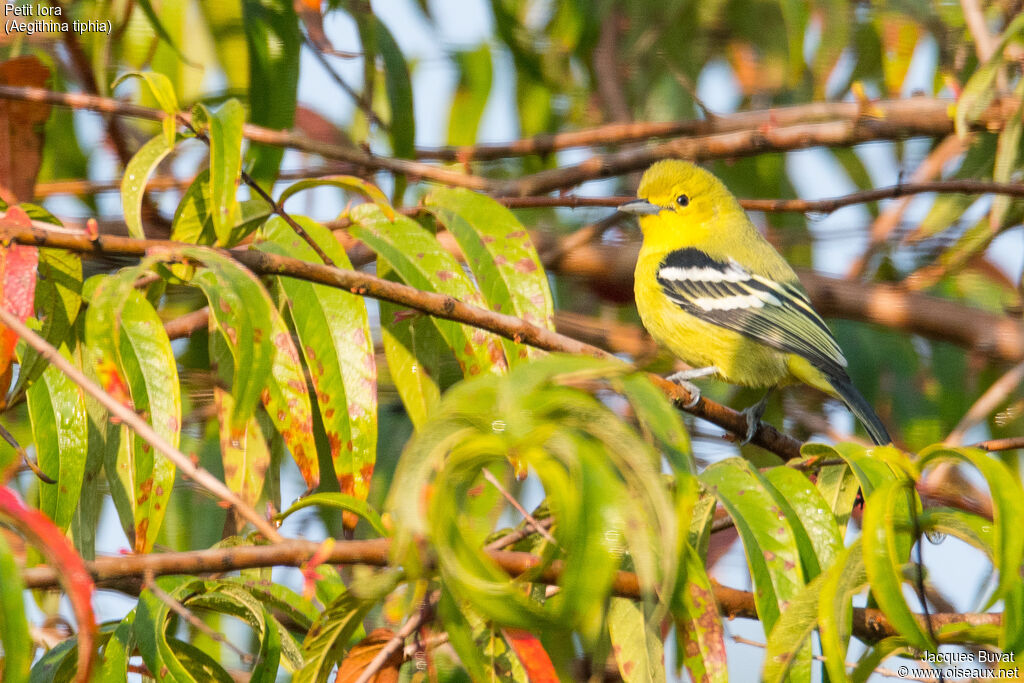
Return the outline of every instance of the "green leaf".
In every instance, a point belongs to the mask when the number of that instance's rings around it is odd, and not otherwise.
[[[981,450],[969,448],[947,448],[940,445],[921,450],[919,464],[923,470],[939,462],[947,461],[969,463],[985,478],[993,504],[992,541],[994,566],[999,573],[998,584],[989,601],[989,606],[1001,597],[1005,597],[1021,583],[1019,569],[1024,561],[1024,536],[1019,532],[1024,526],[1024,491],[1015,476],[1005,464]]]
[[[664,655],[662,642],[658,632],[658,624],[650,623],[645,617],[644,612],[640,605],[626,598],[611,598],[607,619],[610,638],[617,665],[624,681],[628,683],[665,681]]]
[[[1024,80],[1020,80],[1014,90],[1014,98],[1023,104],[1018,106],[1015,113],[1007,119],[997,141],[997,148],[993,171],[993,181],[1008,184],[1012,179],[1012,174],[1017,170],[1020,157],[1021,138],[1024,131]],[[996,194],[993,198],[990,214],[990,224],[993,234],[1002,227],[1013,198],[1004,194]]]
[[[319,464],[313,432],[312,409],[304,371],[290,332],[283,318],[276,308],[271,308],[271,329],[274,352],[271,374],[262,398],[267,412],[284,441],[310,490],[316,488],[320,482]]]
[[[425,203],[456,239],[486,301],[493,310],[519,317],[534,325],[554,330],[553,303],[546,275],[527,231],[510,210],[488,197],[460,188],[437,188],[427,196]],[[507,358],[514,362],[521,358],[536,357],[546,352],[503,339]]]
[[[153,6],[151,0],[139,0],[139,5],[156,35],[168,45],[181,60],[187,64],[192,64],[186,55],[181,51],[172,37],[161,21],[159,15]],[[149,72],[134,72],[131,74],[126,74],[119,78],[118,82],[129,75],[134,75],[142,77],[155,76],[162,75]],[[154,90],[154,95],[159,100],[160,96],[156,94],[155,87],[151,86]],[[116,87],[117,81],[112,88]]]
[[[204,119],[208,126],[210,157],[210,190],[212,219],[219,246],[229,246],[232,228],[237,224],[240,214],[237,191],[241,169],[243,134],[243,126],[245,122],[245,111],[241,103],[233,98],[224,103],[216,113],[212,113],[203,104],[197,104],[195,117]]]
[[[664,393],[657,388],[644,373],[632,373],[613,382],[627,398],[642,429],[651,434],[662,449],[676,474],[696,474],[696,465],[692,452],[689,435],[679,412],[666,398]]]
[[[374,16],[375,26],[375,37],[378,51],[383,61],[385,86],[390,110],[389,130],[393,155],[400,158],[415,158],[415,119],[413,101],[413,91],[409,71],[404,56],[387,27],[378,17]],[[396,190],[394,195],[396,203],[400,200],[403,188],[396,178]]]
[[[163,131],[167,144],[173,147],[175,142],[177,122],[175,118],[180,111],[173,84],[164,74],[151,71],[147,72],[133,71],[124,74],[117,78],[111,87],[112,92],[121,83],[131,78],[136,78],[142,81],[148,88],[161,110],[168,115],[163,121]],[[158,34],[177,52],[174,43],[153,12],[151,4],[147,0],[139,3]],[[182,60],[188,60],[182,55]]]
[[[199,245],[212,245],[218,240],[213,223],[209,169],[204,169],[196,176],[179,203],[172,222],[171,240]],[[240,202],[239,206],[240,212],[239,222],[232,228],[229,239],[225,245],[229,247],[237,244],[273,213],[263,199],[251,199]]]
[[[57,483],[39,482],[39,509],[51,519],[59,529],[67,530],[77,509],[88,454],[87,421],[84,392],[77,384],[54,366],[48,365],[39,380],[29,386],[26,394],[37,462],[41,470]],[[62,344],[60,353],[75,366],[80,367],[79,352],[74,353]]]
[[[276,353],[273,340],[274,327],[272,313],[273,305],[268,294],[253,274],[229,258],[211,249],[203,247],[178,247],[153,253],[153,257],[163,260],[177,260],[190,259],[203,264],[190,281],[202,290],[209,302],[211,316],[217,328],[227,341],[234,360],[232,391],[235,401],[235,409],[230,422],[232,428],[241,430],[251,415],[271,379]]]
[[[95,357],[98,368],[111,365],[127,387],[134,409],[146,417],[157,433],[176,448],[179,442],[182,418],[180,387],[175,356],[162,322],[152,305],[133,285],[141,269],[130,268],[100,282],[93,293],[86,317],[86,341]],[[142,438],[123,427],[117,464],[110,482],[112,487],[122,487],[124,497],[130,502],[132,524],[126,529],[137,553],[150,552],[159,532],[175,478],[176,467]]]
[[[956,132],[962,138],[968,133],[968,123],[977,119],[992,102],[997,93],[995,81],[1006,60],[1003,50],[1011,40],[1017,41],[1024,32],[1024,15],[1017,15],[1006,28],[994,49],[992,55],[971,77],[966,84],[958,100],[954,119]]]
[[[38,276],[36,280],[34,300],[35,315],[41,322],[40,335],[50,343],[56,345],[68,339],[82,303],[82,261],[78,254],[58,249],[45,249],[39,249]],[[19,393],[29,383],[37,379],[47,364],[34,348],[26,348],[20,359],[19,376],[13,393]]]
[[[455,146],[476,144],[478,127],[491,91],[492,79],[492,66],[489,46],[485,42],[475,49],[467,51],[459,51],[452,53],[459,76],[452,102],[448,125],[448,144]]]
[[[802,473],[787,467],[773,467],[764,475],[775,494],[775,499],[790,520],[801,550],[802,565],[806,576],[811,579],[817,576],[822,568],[830,566],[843,547],[842,538],[833,513],[819,491]]]
[[[390,222],[377,205],[363,204],[352,209],[351,217],[354,222],[349,231],[369,246],[394,269],[407,284],[418,289],[447,295],[473,305],[483,306],[482,298],[455,259],[437,242],[436,238],[414,221],[403,216],[397,216]],[[500,340],[496,335],[467,325],[432,317],[437,328],[455,355],[465,376],[469,376],[487,372],[505,372],[507,365]]]
[[[267,471],[271,463],[270,451],[255,413],[250,417],[242,430],[236,430],[227,425],[234,408],[234,402],[230,393],[214,386],[214,401],[217,413],[221,460],[223,465],[225,485],[250,506],[256,506],[262,493]]]
[[[305,664],[294,676],[293,683],[323,683],[342,656],[349,643],[362,634],[362,621],[373,606],[372,602],[360,600],[347,590],[325,608],[317,621],[311,628],[302,645],[302,651]]]
[[[852,509],[856,499],[859,488],[856,478],[851,467],[844,463],[835,465],[828,465],[821,467],[818,471],[815,484],[835,517],[840,535],[844,538]]]
[[[286,510],[278,515],[277,519],[282,522],[288,517],[298,510],[313,506],[328,507],[351,512],[358,515],[367,522],[376,534],[382,537],[386,537],[390,534],[384,526],[379,514],[364,500],[342,493],[326,492],[312,494],[299,499]]]
[[[147,182],[159,164],[173,149],[178,137],[169,141],[166,135],[162,134],[144,144],[127,164],[121,184],[122,206],[128,232],[131,237],[142,239],[146,237],[142,224],[141,208]]]
[[[807,584],[788,605],[767,638],[762,675],[762,680],[768,683],[784,683],[799,654],[806,651],[805,644],[809,640],[818,620],[821,587],[828,575],[823,573]]]
[[[834,563],[819,578],[819,591],[818,614],[819,638],[826,671],[832,681],[846,681],[845,663],[852,625],[852,596],[864,588],[868,581],[864,565],[861,543],[858,541],[841,552]]]
[[[746,461],[740,458],[730,458],[712,464],[700,475],[700,479],[712,489],[732,519],[743,543],[755,590],[755,599],[759,616],[768,632],[778,619],[782,605],[796,597],[804,584],[798,543],[791,523],[769,490],[763,477]]]
[[[30,668],[32,662],[33,646],[29,631],[23,602],[24,586],[21,577],[21,571],[15,562],[12,552],[4,537],[0,534],[0,648],[5,654],[3,661],[3,679],[5,683],[23,683],[28,680]]]
[[[288,130],[293,127],[296,107],[301,51],[303,40],[293,2],[286,0],[242,0],[243,21],[249,60],[249,77],[248,81],[250,118],[252,123],[276,130]],[[277,176],[284,149],[278,145],[252,143],[249,149],[250,175],[264,190],[270,190]]]
[[[864,683],[873,675],[884,660],[894,655],[903,654],[914,657],[918,652],[902,637],[888,637],[878,642],[860,657],[856,667],[850,675],[850,679],[856,683]]]
[[[115,627],[102,652],[102,662],[99,674],[100,680],[107,681],[121,681],[127,679],[128,659],[135,651],[135,642],[133,624],[137,610],[133,609]]]
[[[872,593],[883,611],[898,631],[917,648],[934,652],[936,646],[928,632],[918,623],[903,594],[902,586],[904,579],[902,568],[909,558],[909,552],[914,540],[910,538],[910,530],[913,526],[909,515],[917,512],[911,511],[907,502],[909,496],[913,495],[910,480],[895,480],[883,485],[868,497],[864,507],[862,544],[866,572],[872,588]],[[915,498],[913,505],[918,505]]]
[[[371,331],[364,299],[345,291],[292,278],[278,277],[277,281],[281,297],[288,306],[316,395],[318,409],[330,447],[331,458],[341,491],[366,500],[376,457],[377,435],[377,372]],[[317,258],[312,248],[281,219],[274,218],[262,229],[265,240],[256,246],[264,251],[315,262]],[[297,215],[296,220],[339,268],[352,268],[347,256],[330,231],[308,218]]]
[[[136,644],[144,662],[151,672],[158,672],[161,679],[182,683],[190,683],[199,681],[181,662],[168,639],[166,631],[170,615],[170,609],[166,602],[149,590],[144,590],[140,595],[132,625]],[[203,580],[187,577],[161,577],[156,579],[156,586],[173,597],[203,588]]]
[[[382,339],[388,370],[411,422],[417,429],[423,425],[439,404],[441,393],[442,362],[451,358],[454,365],[454,357],[431,318],[419,312],[389,302],[379,301]],[[378,262],[378,275],[386,280],[401,281],[386,263]]]
[[[727,657],[724,636],[724,628],[712,584],[707,575],[702,559],[692,547],[687,544],[683,556],[683,573],[673,601],[673,616],[676,622],[677,648],[682,665],[688,670],[691,680],[711,683],[725,683],[728,679]]]
[[[325,186],[336,187],[347,192],[355,192],[369,199],[379,206],[389,220],[393,220],[396,215],[387,198],[378,187],[358,177],[349,175],[332,175],[316,178],[300,180],[288,186],[281,194],[278,200],[279,204],[283,205],[287,199],[302,191]]]

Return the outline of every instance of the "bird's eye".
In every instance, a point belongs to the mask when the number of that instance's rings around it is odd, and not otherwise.
[[[684,207],[688,206],[690,200],[688,196],[684,194],[680,194],[680,195],[676,197],[676,202],[680,207]]]

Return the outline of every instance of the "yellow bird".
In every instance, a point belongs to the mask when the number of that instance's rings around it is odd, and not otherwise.
[[[740,386],[770,389],[801,381],[843,400],[878,445],[891,442],[885,426],[846,373],[847,361],[828,327],[816,312],[792,268],[759,233],[733,195],[715,175],[686,161],[668,160],[655,163],[643,175],[637,194],[639,199],[621,205],[618,210],[637,215],[644,236],[635,272],[635,297],[639,314],[650,335],[695,369],[673,374],[670,379],[685,384],[699,400],[699,391],[689,380],[711,375]],[[754,437],[768,394],[744,412],[749,423],[745,443]]]

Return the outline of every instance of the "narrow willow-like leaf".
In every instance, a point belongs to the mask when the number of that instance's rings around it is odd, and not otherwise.
[[[40,249],[34,301],[35,316],[42,322],[39,334],[51,344],[58,345],[67,339],[81,307],[82,276],[82,263],[79,254],[58,249]],[[26,348],[20,359],[19,377],[13,393],[17,393],[30,382],[37,378],[47,364],[33,348]]]
[[[377,433],[377,371],[371,331],[364,299],[345,291],[292,278],[279,277],[277,281],[283,298],[289,309],[317,398],[317,406],[326,433],[335,474],[341,491],[361,499],[367,497],[376,457]],[[260,250],[315,262],[318,256],[283,220],[275,218],[267,222],[263,230],[266,240],[257,244]],[[340,268],[352,268],[347,256],[328,229],[305,217],[299,215],[296,219],[307,233]],[[353,525],[356,520],[346,516]]]
[[[993,563],[999,574],[997,587],[989,601],[989,605],[1010,592],[1021,583],[1019,569],[1024,561],[1024,537],[1020,534],[1024,525],[1024,490],[1006,465],[981,450],[968,448],[945,448],[940,445],[922,450],[919,465],[924,469],[937,462],[946,461],[969,463],[984,477],[993,501],[992,544],[994,550]]]
[[[765,477],[777,494],[775,498],[778,504],[783,507],[792,524],[794,532],[800,542],[802,563],[806,576],[811,580],[820,573],[821,568],[830,566],[843,546],[841,534],[831,510],[819,491],[802,473],[787,467],[775,467],[765,472]],[[810,542],[805,544],[803,538]]]
[[[517,316],[533,324],[554,330],[553,303],[546,275],[527,231],[510,210],[489,197],[459,188],[438,188],[428,195],[425,203],[455,237],[486,301],[493,310]],[[503,339],[509,361],[541,355],[543,351]]]
[[[150,590],[144,590],[140,595],[132,626],[135,640],[143,660],[150,671],[159,672],[162,679],[183,683],[200,683],[180,661],[168,639],[167,632],[167,622],[171,615],[169,605]],[[161,577],[156,580],[156,585],[163,591],[170,594],[172,598],[179,599],[189,592],[202,589],[203,580],[187,577]]]
[[[341,658],[344,651],[352,640],[363,635],[362,621],[374,604],[360,600],[347,591],[325,608],[320,617],[310,630],[302,645],[302,649],[305,665],[294,674],[293,683],[323,683]]]
[[[235,409],[229,424],[236,429],[242,429],[255,408],[271,378],[276,353],[273,341],[274,328],[272,314],[273,305],[268,294],[253,274],[229,258],[211,249],[200,247],[179,247],[153,253],[155,258],[170,260],[190,259],[203,264],[190,281],[204,292],[209,302],[211,317],[219,331],[227,341],[234,361],[232,391],[235,401]]]
[[[282,522],[288,517],[297,511],[311,506],[328,507],[350,512],[355,514],[366,521],[377,535],[384,537],[389,535],[379,514],[364,500],[346,494],[333,492],[311,494],[298,500],[278,516],[278,520]]]
[[[230,393],[218,387],[214,387],[214,397],[219,427],[221,459],[223,464],[225,484],[244,501],[251,506],[255,506],[259,499],[263,489],[264,482],[271,459],[268,447],[255,414],[250,417],[243,430],[238,431],[230,427],[228,423],[234,407],[234,402]]]
[[[859,659],[855,668],[849,678],[855,683],[864,683],[875,674],[877,669],[885,659],[894,655],[901,654],[912,656],[916,654],[916,650],[902,637],[889,637],[880,641],[867,650]],[[939,667],[943,667],[940,662]]]
[[[176,447],[179,443],[181,424],[181,397],[175,357],[161,320],[151,304],[133,285],[139,269],[128,269],[116,276],[104,279],[94,290],[86,318],[86,340],[100,367],[113,364],[113,369],[125,384],[134,409],[144,415],[160,436]],[[121,443],[112,487],[121,487],[123,492],[117,499],[128,499],[131,511],[130,538],[134,538],[135,552],[145,553],[152,549],[162,522],[175,478],[176,467],[139,436],[122,426]]]
[[[414,221],[403,216],[396,216],[394,221],[389,221],[380,208],[371,204],[362,204],[352,210],[351,217],[354,222],[349,231],[375,250],[380,258],[384,258],[406,283],[418,289],[444,294],[477,306],[484,305],[481,296],[455,259],[437,241],[435,237]],[[494,334],[456,322],[431,318],[457,358],[465,376],[471,376],[486,372],[505,372],[507,365],[500,339]]]
[[[833,564],[819,578],[819,592],[818,613],[819,637],[825,668],[832,681],[846,681],[845,664],[852,625],[852,596],[863,589],[867,584],[861,544],[859,540],[841,552]]]
[[[319,187],[334,187],[349,192],[355,192],[367,198],[379,206],[389,220],[395,219],[395,213],[386,196],[378,187],[356,176],[346,175],[333,175],[316,178],[300,180],[288,186],[281,194],[278,200],[278,204],[283,204],[288,198],[302,191]]]
[[[300,55],[303,41],[294,4],[286,0],[243,0],[241,4],[243,13],[243,23],[248,51],[249,74],[248,78],[250,117],[252,123],[276,130],[290,130],[294,124],[300,64]],[[266,190],[270,189],[277,175],[284,150],[281,146],[253,143],[248,151],[251,161],[250,176]]]
[[[844,464],[822,466],[818,471],[815,484],[835,518],[841,538],[845,536],[851,512],[856,499],[859,488],[856,477],[848,464]]]
[[[743,542],[748,564],[755,587],[755,599],[759,615],[767,631],[774,627],[780,613],[780,605],[796,597],[804,584],[798,545],[791,523],[766,487],[763,479],[748,462],[739,458],[732,458],[712,464],[700,475],[700,479],[709,486],[729,513]]]
[[[612,598],[607,617],[609,633],[616,662],[623,680],[629,683],[649,682],[654,683],[666,680],[665,674],[663,645],[658,630],[658,625],[649,623],[646,619],[641,605],[625,598]]]
[[[5,654],[3,662],[3,677],[5,682],[22,683],[28,680],[33,650],[33,646],[29,631],[23,602],[24,590],[20,569],[15,562],[12,552],[4,537],[0,534],[0,645]]]
[[[232,229],[238,221],[240,213],[237,195],[237,186],[241,169],[243,135],[242,131],[245,120],[245,110],[238,100],[229,99],[214,113],[201,104],[196,105],[196,117],[207,122],[210,153],[210,192],[212,220],[218,244],[228,247]]]
[[[416,127],[413,100],[413,90],[408,67],[405,58],[386,24],[374,15],[376,45],[384,66],[384,83],[390,111],[389,132],[394,156],[402,158],[414,158],[415,154],[414,148]],[[397,176],[394,198],[397,204],[401,199],[405,181],[404,176]]]
[[[134,71],[120,75],[111,86],[112,91],[121,83],[130,78],[137,78],[145,84],[160,108],[168,115],[163,121],[162,127],[167,144],[174,146],[176,130],[175,116],[180,112],[178,101],[173,85],[168,77],[161,73],[151,71],[147,72]],[[158,34],[177,51],[169,35],[153,13],[152,5],[148,1],[140,3]]]
[[[912,524],[907,514],[908,508],[905,504],[911,485],[909,481],[897,480],[881,486],[867,500],[864,507],[862,544],[865,567],[873,595],[883,611],[898,631],[917,648],[934,652],[936,647],[931,637],[918,622],[908,604],[902,590],[903,578],[902,568],[909,558],[901,546],[909,550],[908,543],[896,539],[909,536]]]
[[[998,135],[996,156],[993,168],[993,182],[1010,183],[1013,172],[1018,168],[1021,137],[1024,125],[1024,80],[1020,80],[1014,90],[1014,99],[1022,104],[1018,106],[1014,114],[1006,119],[1002,132]],[[1013,198],[1004,194],[997,194],[993,199],[990,214],[990,226],[993,236],[1002,227]]]
[[[309,490],[315,489],[320,482],[319,464],[313,432],[312,409],[305,376],[292,336],[283,318],[275,308],[271,308],[271,327],[274,352],[271,374],[262,398],[266,411],[277,430],[281,435]]]
[[[487,102],[490,95],[492,82],[492,68],[490,46],[485,43],[473,50],[453,52],[452,56],[458,71],[458,80],[449,115],[448,128],[448,144],[456,146],[471,145],[477,142],[477,132]]]
[[[683,571],[686,580],[679,583],[673,603],[673,615],[676,625],[679,659],[694,681],[705,681],[709,683],[725,683],[728,679],[727,656],[724,638],[724,629],[711,582],[706,573],[703,560],[692,547],[687,544],[684,552]]]
[[[691,449],[690,438],[680,414],[671,404],[660,390],[643,373],[632,373],[612,383],[620,385],[620,389],[629,401],[631,406],[642,429],[653,436],[667,457],[669,463],[676,473],[696,474],[696,466]]]
[[[170,141],[162,133],[143,145],[127,164],[121,185],[122,206],[127,230],[131,237],[143,239],[146,237],[142,223],[141,210],[146,184],[158,165],[173,149],[177,139]]]
[[[129,657],[135,652],[135,639],[133,626],[136,610],[132,609],[115,627],[102,652],[103,657],[99,675],[102,681],[125,680],[127,676],[128,662]]]
[[[37,463],[42,471],[57,483],[39,482],[39,509],[51,519],[59,529],[68,530],[78,504],[88,453],[88,431],[84,392],[67,376],[52,365],[47,367],[38,380],[29,386],[26,393]],[[60,349],[61,354],[75,365],[80,366],[77,355],[62,345]]]
[[[1006,60],[1003,50],[1011,40],[1017,40],[1024,31],[1024,15],[1017,15],[1006,28],[993,50],[991,57],[975,71],[964,87],[957,104],[954,118],[956,133],[963,138],[968,132],[967,124],[978,118],[991,103],[996,94],[995,81]]]
[[[762,680],[768,683],[781,683],[787,679],[799,653],[803,652],[804,648],[817,624],[821,586],[825,579],[825,575],[820,575],[805,586],[789,604],[767,638],[762,675]]]

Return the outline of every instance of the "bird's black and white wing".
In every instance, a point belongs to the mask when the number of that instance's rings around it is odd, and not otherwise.
[[[798,282],[780,283],[754,274],[733,260],[719,261],[696,249],[684,248],[669,253],[657,269],[657,280],[664,294],[688,313],[702,320],[731,330],[776,349],[799,355],[827,374],[845,374],[846,361],[837,343],[823,320],[813,309],[805,291]]]

